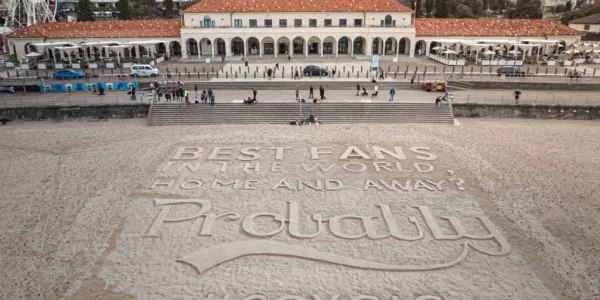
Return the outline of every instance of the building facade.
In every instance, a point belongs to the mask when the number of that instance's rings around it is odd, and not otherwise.
[[[100,52],[107,56],[105,48],[119,49],[121,57],[138,57],[142,55],[165,55],[182,60],[229,59],[233,57],[299,57],[369,57],[377,54],[382,57],[410,57],[428,55],[432,49],[441,43],[459,50],[475,43],[486,43],[509,48],[522,43],[539,43],[524,50],[538,53],[553,41],[566,45],[579,41],[582,33],[551,20],[465,19],[413,19],[411,10],[396,1],[378,0],[284,0],[231,0],[227,2],[216,0],[202,0],[184,11],[182,20],[148,20],[40,23],[9,34],[9,50],[20,58],[30,51],[48,52],[52,49],[66,49],[77,52],[78,57],[86,56],[91,59]],[[59,51],[59,57],[73,54]]]
[[[581,18],[573,20],[569,22],[569,27],[573,29],[587,33],[600,33],[600,12],[599,14],[595,14]]]
[[[184,11],[184,22],[181,32],[182,42],[185,46],[182,54],[184,58],[195,56],[227,56],[236,55],[264,57],[295,56],[325,56],[386,55],[414,55],[415,28],[412,22],[412,11],[396,1],[377,7],[383,1],[349,1],[355,4],[336,11],[328,6],[326,1],[321,2],[324,7],[318,7],[319,3],[315,2],[311,5],[272,6],[267,8],[260,6],[248,7],[247,0],[236,0],[228,11],[221,12],[216,1],[206,0],[200,2]],[[286,2],[281,3],[303,3],[298,1]]]

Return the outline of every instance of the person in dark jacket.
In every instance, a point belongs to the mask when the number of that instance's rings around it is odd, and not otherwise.
[[[310,85],[309,92],[309,99],[313,99],[314,97],[314,91],[312,85]]]

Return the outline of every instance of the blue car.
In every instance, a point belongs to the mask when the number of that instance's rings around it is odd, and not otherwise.
[[[53,78],[56,79],[74,79],[85,78],[85,73],[80,71],[76,71],[69,69],[62,69],[64,70],[59,70],[54,72],[53,74]]]

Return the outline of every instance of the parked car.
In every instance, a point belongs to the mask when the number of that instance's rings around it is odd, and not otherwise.
[[[53,78],[56,79],[74,79],[85,78],[85,73],[80,71],[76,71],[71,69],[63,69],[61,70],[55,71],[53,74]]]
[[[309,75],[316,76],[326,76],[329,74],[328,70],[313,65],[309,65],[304,68],[303,71],[304,76],[311,76]]]
[[[138,77],[146,77],[150,76],[151,77],[158,76],[159,74],[159,70],[150,65],[146,64],[145,65],[141,64],[140,65],[136,64],[137,65],[132,65],[130,69],[131,72],[131,76]]]
[[[525,76],[526,73],[518,68],[516,67],[501,67],[497,69],[497,75],[499,76],[503,75],[508,76]]]

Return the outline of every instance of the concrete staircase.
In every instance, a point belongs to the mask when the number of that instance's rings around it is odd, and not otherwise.
[[[302,113],[299,103],[261,103],[250,105],[246,105],[239,103],[219,103],[212,106],[205,104],[158,103],[151,106],[148,118],[148,126],[175,125],[237,124],[287,124],[292,120],[299,120],[307,118],[310,109],[313,109],[315,117],[324,124],[340,123],[344,124],[355,123],[430,123],[453,124],[453,116],[451,108],[447,106],[439,108],[434,104],[424,103],[326,103],[320,104],[306,103],[302,104]]]

